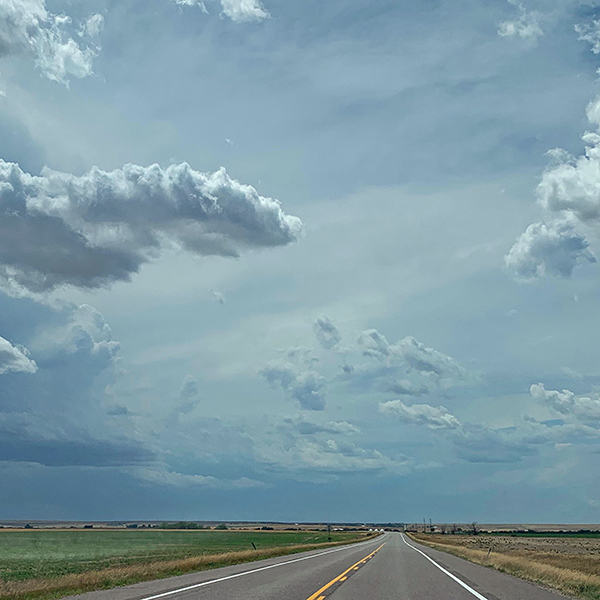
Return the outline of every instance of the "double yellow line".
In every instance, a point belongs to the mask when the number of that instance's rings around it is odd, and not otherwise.
[[[354,564],[345,571],[336,577],[309,597],[307,600],[324,600],[325,596],[321,594],[326,591],[326,590],[339,581],[341,582],[346,580],[349,573],[353,570],[358,570],[359,566],[364,563],[377,553],[384,545],[385,545],[386,541],[375,550],[365,557]]]

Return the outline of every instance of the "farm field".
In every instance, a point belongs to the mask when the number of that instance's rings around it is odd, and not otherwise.
[[[539,534],[527,535],[523,534],[503,535],[493,534],[459,535],[417,534],[411,533],[410,537],[424,544],[439,550],[443,550],[462,558],[512,574],[522,578],[559,591],[567,595],[589,600],[600,600],[600,536],[592,534],[582,535],[568,533],[563,535],[555,533],[545,536]]]
[[[56,598],[72,593],[116,586],[150,579],[243,562],[329,545],[327,532],[305,531],[281,532],[244,531],[105,530],[56,530],[0,530],[0,598]],[[331,532],[332,544],[365,539],[364,533]]]

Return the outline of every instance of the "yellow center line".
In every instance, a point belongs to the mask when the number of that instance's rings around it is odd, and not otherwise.
[[[365,562],[373,556],[384,546],[386,542],[385,542],[378,547],[378,548],[368,555],[354,564],[345,571],[333,579],[328,583],[316,592],[310,596],[307,600],[322,600],[326,597],[321,594],[337,582],[342,580],[343,577],[345,580],[348,573],[353,570],[357,570],[359,568],[358,565]]]

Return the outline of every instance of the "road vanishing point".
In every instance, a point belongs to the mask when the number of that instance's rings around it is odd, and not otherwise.
[[[361,543],[264,560],[137,584],[125,587],[92,592],[70,598],[79,600],[350,600],[558,600],[564,596],[511,576],[429,548],[414,542],[401,533],[388,532],[374,539]]]

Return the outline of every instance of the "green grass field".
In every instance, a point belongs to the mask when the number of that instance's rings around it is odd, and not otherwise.
[[[0,530],[0,582],[54,578],[63,575],[89,572],[115,567],[143,564],[244,550],[253,550],[252,542],[259,551],[275,547],[327,542],[327,532],[298,531],[288,532],[234,531],[111,530],[36,530],[22,531]],[[360,538],[362,534],[335,532],[331,534],[333,542],[350,541]]]

